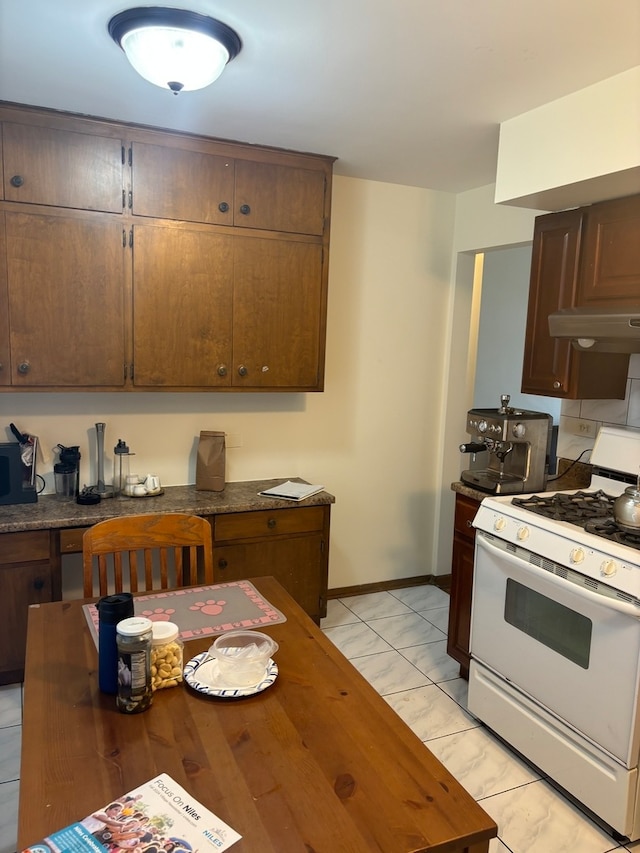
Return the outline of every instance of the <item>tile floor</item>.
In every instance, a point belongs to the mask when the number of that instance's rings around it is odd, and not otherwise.
[[[321,625],[326,635],[339,648],[499,825],[499,838],[492,841],[489,853],[607,853],[612,850],[640,852],[640,843],[621,845],[554,789],[542,777],[508,749],[466,711],[466,682],[458,677],[458,665],[445,654],[449,596],[435,586],[422,586],[330,600],[327,617]],[[0,687],[0,853],[15,853],[16,843],[20,760],[22,693],[20,684]]]

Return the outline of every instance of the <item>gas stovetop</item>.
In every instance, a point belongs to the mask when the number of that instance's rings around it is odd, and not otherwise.
[[[640,530],[637,534],[621,528],[614,520],[613,505],[616,497],[608,494],[601,490],[569,493],[562,492],[545,495],[534,495],[512,499],[513,504],[531,512],[550,518],[576,525],[587,532],[626,546],[640,550]]]

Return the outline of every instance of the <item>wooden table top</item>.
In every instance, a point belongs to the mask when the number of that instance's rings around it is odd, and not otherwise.
[[[235,853],[418,853],[422,851],[485,853],[498,830],[490,818],[273,578],[255,578],[250,580],[268,600],[288,617],[286,622],[265,629],[281,645],[275,657],[280,672],[275,684],[262,693],[243,699],[210,699],[183,685],[157,692],[148,712],[129,716],[116,711],[114,697],[100,693],[97,684],[97,651],[79,601],[54,602],[30,607],[25,680],[18,838],[18,850],[84,816],[164,771],[244,837],[232,848]],[[211,639],[189,641],[185,646],[185,660],[209,647]]]

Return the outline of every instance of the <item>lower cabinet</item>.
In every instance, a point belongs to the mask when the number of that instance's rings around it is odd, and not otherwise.
[[[214,569],[216,582],[234,581],[250,577],[273,576],[317,623],[326,613],[328,574],[328,553],[330,506],[315,506],[306,508],[284,509],[223,514],[209,518],[214,532]]]
[[[460,664],[460,675],[468,679],[470,657],[469,649],[474,562],[475,532],[472,522],[481,502],[457,492],[455,507],[454,530],[447,646],[447,653]]]
[[[0,684],[14,683],[23,680],[29,605],[47,602],[60,597],[59,582],[55,560],[51,561],[50,534],[49,530],[3,534],[1,539],[0,562]]]

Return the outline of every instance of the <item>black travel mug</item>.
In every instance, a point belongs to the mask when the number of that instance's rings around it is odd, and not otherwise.
[[[134,616],[134,610],[133,597],[131,593],[121,593],[102,597],[97,603],[97,607],[99,618],[98,638],[99,642],[98,652],[99,664],[98,671],[99,689],[104,693],[116,694],[118,689],[117,675],[118,657],[116,635],[116,624],[122,620]]]

